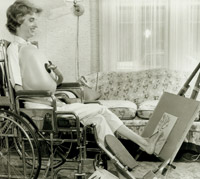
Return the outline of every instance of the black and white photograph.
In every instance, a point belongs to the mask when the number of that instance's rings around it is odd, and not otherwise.
[[[200,41],[200,0],[0,0],[0,179],[184,179],[200,179],[200,174]]]

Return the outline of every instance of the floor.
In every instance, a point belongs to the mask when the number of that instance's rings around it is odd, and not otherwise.
[[[199,179],[200,177],[200,169],[199,171],[200,165],[200,155],[195,154],[191,153],[185,153],[172,164],[177,168],[173,169],[170,167],[166,175],[161,177],[163,179]],[[156,169],[161,163],[157,161],[156,162],[150,161],[138,161],[139,165],[134,171],[133,173],[136,178],[141,178],[147,173],[152,170]],[[86,160],[84,164],[83,172],[85,173],[87,179],[94,173],[93,161],[91,160]],[[74,177],[74,171],[70,170],[61,170],[57,175],[57,179],[73,179]],[[117,176],[117,172],[116,169],[110,160],[108,162],[108,171]],[[65,164],[63,167],[66,166]],[[47,178],[50,179],[51,177]],[[100,178],[103,179],[105,178]]]
[[[196,162],[189,162],[191,163],[183,162],[175,162],[174,164],[176,167],[176,169],[170,169],[165,177],[163,175],[163,178],[168,179],[199,179],[200,177],[200,173],[199,169],[200,167],[200,163]],[[157,162],[139,162],[140,167],[139,167],[135,170],[134,175],[135,177],[140,178],[145,174],[153,169],[154,169],[161,163]],[[74,177],[74,173],[71,171],[64,170],[60,171],[57,178],[60,179],[73,179]],[[94,171],[93,167],[91,162],[90,161],[84,168],[84,170],[86,175],[86,179],[90,177]],[[109,171],[115,175],[117,175],[116,171],[113,165],[109,161]]]
[[[173,165],[177,168],[175,169],[170,168],[168,171],[166,177],[162,176],[163,179],[200,179],[200,154],[195,152],[187,151],[182,151],[180,150],[176,157],[175,162],[174,160]],[[151,156],[146,154],[143,152],[138,159],[138,164],[140,165],[136,168],[135,168],[133,173],[136,178],[141,178],[148,172],[155,169],[161,164],[159,160],[155,156]],[[68,170],[74,166],[74,163],[69,163],[67,162],[63,165],[62,166],[63,170],[60,170],[57,174],[57,179],[74,179],[74,176],[76,172],[75,170]],[[86,179],[87,179],[95,172],[93,164],[93,160],[91,158],[95,156],[89,155],[90,159],[84,161],[83,169],[83,173],[85,173]],[[115,167],[109,159],[108,161],[108,171],[117,176],[117,171]],[[39,179],[50,179],[52,178],[50,174],[52,173],[50,173],[44,178],[44,171],[43,169],[40,173]],[[133,149],[133,145],[128,144],[130,143],[125,143],[125,144],[129,151],[132,155],[134,154],[136,149],[132,150]],[[128,146],[132,146],[129,149]],[[0,172],[2,167],[0,166]],[[108,179],[106,178],[100,178],[103,179]],[[0,164],[1,165],[1,161]]]
[[[180,156],[178,156],[173,164],[176,168],[177,169],[172,169],[171,167],[168,171],[166,177],[162,176],[163,179],[199,179],[200,177],[200,154],[189,153],[185,153]],[[140,178],[142,177],[148,172],[157,168],[160,164],[159,160],[154,161],[150,161],[155,159],[152,157],[147,158],[147,156],[143,156],[146,157],[148,161],[138,161],[139,166],[135,169],[133,173],[136,178]],[[62,165],[63,170],[60,170],[57,175],[57,179],[74,179],[74,174],[75,176],[76,171],[72,170],[66,170],[65,166],[66,167],[70,167],[74,166],[74,162],[73,164],[69,163],[64,163],[66,164]],[[83,173],[85,173],[86,179],[87,179],[94,173],[93,160],[89,159],[84,161]],[[108,160],[108,171],[117,176],[117,171],[116,169],[110,160]],[[44,170],[43,169],[40,173],[39,179],[43,179],[44,174]],[[50,172],[48,176],[44,179],[50,179],[52,178],[50,174]],[[103,179],[108,179],[106,178],[100,178]]]

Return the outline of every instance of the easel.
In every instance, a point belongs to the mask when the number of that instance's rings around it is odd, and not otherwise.
[[[179,90],[178,95],[183,96],[184,96],[185,92],[186,93],[190,86],[189,84],[199,70],[200,68],[200,63],[199,63],[194,70],[187,80],[184,84],[180,91]],[[198,95],[200,88],[200,72],[199,74],[196,81],[194,88],[190,97],[192,99],[196,99]]]
[[[166,175],[166,174],[170,167],[171,168],[175,169],[176,167],[172,164],[174,159],[172,156],[172,158],[166,159],[165,160],[160,167],[156,170],[148,172],[144,177],[144,179],[151,179],[156,176],[157,172],[158,174],[160,171],[163,176]],[[177,95],[180,96],[185,96],[185,94],[189,88],[190,87],[190,83],[196,75],[200,68],[200,63],[199,63],[191,74],[186,81],[183,86],[180,90]],[[200,71],[199,73],[195,83],[194,87],[190,96],[190,99],[196,99],[199,93],[200,87]]]
[[[171,130],[169,136],[167,137],[167,141],[160,152],[157,156],[163,161],[158,168],[152,170],[146,173],[141,179],[153,179],[157,177],[157,175],[161,175],[165,176],[169,170],[171,168],[175,169],[176,167],[172,164],[177,153],[182,143],[194,120],[194,117],[198,110],[200,112],[200,104],[196,101],[191,99],[196,99],[199,92],[200,87],[199,82],[200,84],[200,73],[196,81],[195,86],[192,92],[190,99],[181,97],[185,94],[189,87],[189,84],[200,68],[200,62],[192,73],[187,80],[184,85],[178,93],[178,95],[166,93],[162,96],[152,116],[147,125],[143,134],[143,137],[147,137],[153,134],[154,130],[162,116],[164,112],[171,114],[177,118],[176,122],[173,127],[174,130]],[[136,179],[132,171],[136,170],[137,164],[134,158],[128,154],[126,150],[116,137],[107,135],[105,139],[107,146],[107,148],[98,141],[97,132],[98,131],[94,130],[95,138],[97,143],[104,152],[108,155],[112,162],[121,173],[120,178],[132,179]],[[182,111],[182,104],[184,104],[185,109],[192,109],[187,111]]]

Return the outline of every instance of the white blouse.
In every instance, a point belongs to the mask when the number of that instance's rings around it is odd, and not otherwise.
[[[22,86],[22,79],[20,70],[19,59],[19,52],[20,46],[29,44],[31,43],[26,41],[22,38],[17,36],[14,36],[14,40],[9,46],[7,50],[8,60],[9,70],[11,85],[12,83],[13,89],[16,84]]]

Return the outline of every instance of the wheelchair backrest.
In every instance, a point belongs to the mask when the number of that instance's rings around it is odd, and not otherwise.
[[[9,68],[8,62],[7,49],[10,44],[10,42],[5,40],[0,40],[0,49],[1,53],[0,66],[0,75],[1,75],[0,79],[1,91],[0,90],[1,96],[8,96],[8,97],[10,101],[10,106],[11,110],[15,109],[15,102],[14,95],[14,91],[13,89],[10,81]]]
[[[5,61],[4,46],[4,42],[2,39],[0,42],[1,45],[0,46],[1,47],[0,50],[0,96],[6,96],[6,85],[7,87],[6,83],[5,68]]]
[[[1,96],[5,96],[4,85],[4,76],[2,67],[0,64],[0,94]]]
[[[30,116],[30,117],[34,116],[39,117],[43,117],[49,121],[50,121],[51,125],[50,126],[47,130],[55,130],[55,126],[57,126],[57,123],[55,119],[55,103],[53,108],[49,107],[51,108],[38,109],[37,107],[34,109],[25,109],[24,106],[24,100],[35,96],[34,94],[32,97],[32,94],[25,94],[26,98],[25,96],[24,98],[24,94],[18,93],[18,95],[15,94],[17,94],[12,86],[10,79],[9,66],[9,61],[7,53],[7,49],[10,44],[11,43],[5,40],[0,40],[0,50],[1,54],[0,63],[1,70],[0,75],[2,71],[2,73],[0,85],[1,85],[3,90],[2,95],[4,95],[8,97],[9,99],[9,106],[10,110],[16,112],[14,113],[20,114],[22,113],[27,116],[26,117]],[[43,92],[39,90],[38,92],[40,92],[43,97],[48,93],[41,93]],[[30,42],[33,44],[37,46],[38,46],[38,43],[36,42]],[[22,100],[19,100],[19,96],[22,96],[21,99]],[[51,119],[54,118],[54,120]],[[29,90],[24,90],[27,91]],[[23,92],[25,91],[20,91]]]

